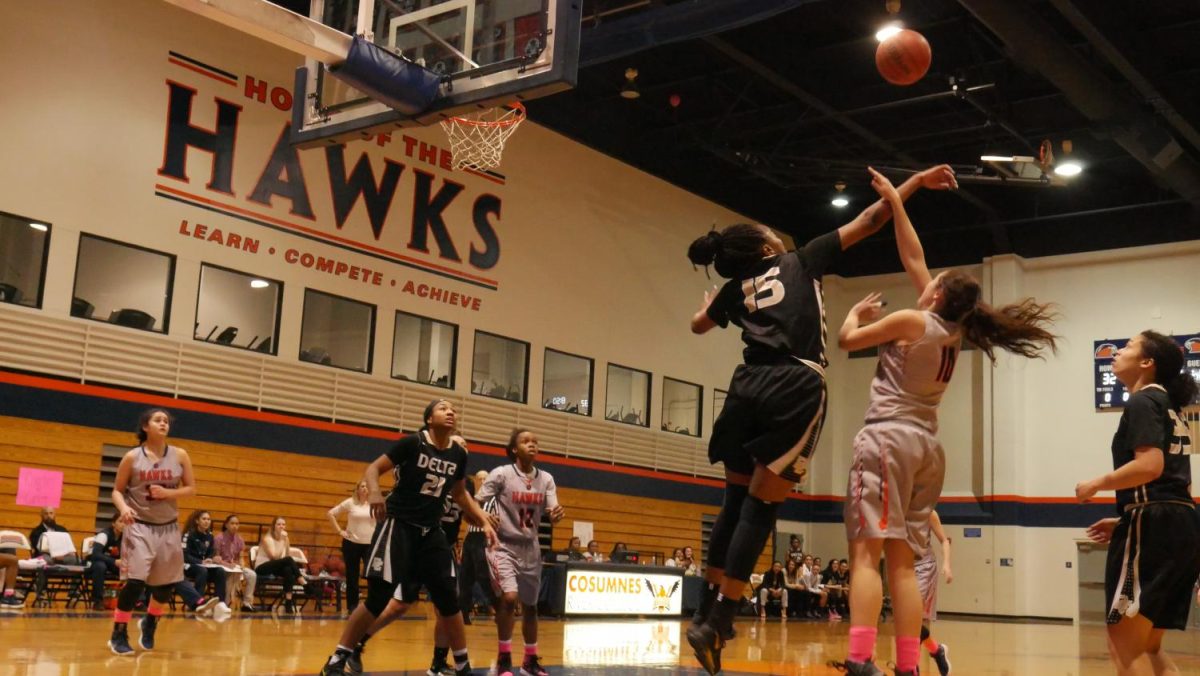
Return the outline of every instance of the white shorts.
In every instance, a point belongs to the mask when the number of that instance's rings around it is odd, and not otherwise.
[[[501,542],[486,551],[493,589],[497,595],[516,592],[521,603],[527,606],[536,606],[539,596],[542,564],[539,545],[535,542],[525,545]]]
[[[122,540],[122,561],[126,568],[126,579],[143,581],[147,586],[154,587],[174,584],[184,579],[184,562],[181,536],[177,522],[155,525],[139,522],[135,522],[124,529]]]

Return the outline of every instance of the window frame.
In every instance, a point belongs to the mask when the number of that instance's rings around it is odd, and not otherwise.
[[[304,287],[305,294],[302,300],[300,338],[298,346],[297,361],[303,364],[309,364],[320,367],[333,368],[341,370],[369,375],[373,373],[376,325],[378,316],[378,306],[353,298],[327,292],[311,287]],[[309,292],[370,307],[372,309],[367,350],[367,364],[365,370],[356,369],[332,364],[323,364],[302,359],[300,355],[304,352],[303,328],[305,312],[304,308]]]
[[[392,379],[404,382],[426,385],[443,389],[454,390],[457,382],[457,367],[460,331],[460,325],[431,317],[397,309],[393,321],[393,344],[392,357],[390,362],[389,375]],[[453,327],[454,331],[452,343],[450,381],[448,386],[438,385],[434,383],[429,383],[403,378],[395,374],[395,345],[397,337],[396,328],[396,322],[401,314]]]
[[[713,416],[712,421],[714,425],[719,415],[716,404],[716,397],[718,392],[724,395],[727,401],[728,395],[728,390],[714,387],[713,390],[713,397],[712,412]],[[724,403],[723,403],[721,408],[722,412],[724,408]]]
[[[43,248],[36,304],[32,307],[39,310],[43,309],[44,297],[49,254],[54,224],[48,221],[32,219],[24,216],[5,211],[0,211],[0,215],[17,220],[24,221],[28,224],[38,223],[47,227]],[[31,307],[18,302],[4,301],[5,303],[22,307]]]
[[[649,429],[651,424],[650,407],[652,404],[653,376],[652,372],[607,361],[606,378],[605,407],[606,413],[604,419],[609,422],[619,423],[642,428]],[[615,367],[629,371],[643,374],[647,376],[646,389],[645,409],[646,413],[644,424],[628,422],[618,419],[614,420],[607,417],[607,409],[609,398],[609,394],[610,382],[608,369]]]
[[[541,409],[590,418],[595,408],[594,391],[595,369],[595,359],[586,356],[568,352],[545,346],[543,353],[543,373],[542,393],[543,404]],[[544,405],[544,401],[546,393],[546,360],[550,352],[560,355],[579,359],[587,361],[589,365],[589,373],[587,394],[588,402],[588,413],[573,412]]]
[[[474,392],[472,386],[471,391],[472,396],[478,396],[515,403],[527,404],[529,396],[529,377],[531,350],[530,342],[487,331],[475,329],[472,349],[471,378],[473,383],[475,356],[476,358],[479,335],[483,335],[525,345],[526,349],[526,356],[522,387],[522,398],[518,400],[513,400],[506,397],[498,397],[487,394]]]
[[[252,352],[264,355],[278,356],[280,332],[285,285],[283,281],[260,275],[256,275],[219,265],[200,261],[200,274],[197,289],[197,298],[195,310],[194,326],[198,320],[200,297],[202,290],[204,269],[207,267],[256,279],[261,279],[278,284],[278,290],[277,303],[274,321],[274,333],[270,336],[272,339],[271,352],[261,352],[250,347],[242,347],[231,344],[223,344],[198,338],[193,330],[193,340],[206,344]]]
[[[169,261],[166,295],[163,310],[164,314],[161,331],[153,329],[138,329],[117,324],[106,319],[101,319],[94,317],[80,317],[72,315],[72,318],[93,321],[130,330],[169,335],[173,304],[174,287],[177,259],[176,254],[159,251],[151,248],[81,231],[79,237],[76,248],[76,258],[72,289],[72,300],[78,297],[78,275],[80,266],[82,242],[85,237],[158,255],[167,257]]]
[[[664,398],[660,407],[660,430],[665,432],[694,437],[698,438],[702,437],[703,425],[703,393],[704,389],[703,385],[664,375],[664,383],[662,389]],[[665,399],[666,391],[666,381],[668,380],[692,386],[699,389],[697,400],[697,405],[698,409],[696,415],[697,430],[693,433],[691,432],[685,433],[666,429],[662,426],[665,424],[665,407],[667,403]]]

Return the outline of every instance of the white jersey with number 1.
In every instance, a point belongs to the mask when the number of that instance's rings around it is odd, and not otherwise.
[[[501,541],[522,544],[537,541],[539,526],[546,510],[551,510],[558,505],[555,482],[549,473],[536,467],[528,476],[513,463],[496,468],[490,472],[476,498],[481,504],[494,497],[500,524],[496,534]]]

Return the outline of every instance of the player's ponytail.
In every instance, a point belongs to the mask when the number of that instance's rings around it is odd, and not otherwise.
[[[508,442],[505,448],[509,460],[515,461],[516,458],[515,451],[517,445],[521,434],[532,431],[527,428],[517,427],[511,433]]]
[[[762,226],[747,224],[733,224],[719,231],[713,230],[693,241],[688,250],[688,258],[695,265],[703,266],[714,265],[717,274],[728,279],[740,279],[748,275],[752,266],[764,257],[763,247],[768,243]]]
[[[1140,334],[1142,340],[1141,347],[1143,356],[1155,362],[1155,382],[1165,388],[1174,407],[1180,409],[1190,405],[1197,396],[1197,382],[1183,369],[1185,360],[1183,350],[1172,338],[1147,329]]]
[[[939,284],[943,302],[937,312],[945,320],[960,323],[965,338],[984,352],[990,360],[995,361],[995,347],[1029,358],[1041,358],[1043,350],[1047,347],[1056,352],[1058,337],[1045,328],[1058,317],[1051,304],[1038,304],[1031,297],[996,309],[983,301],[980,286],[972,277],[958,270],[951,270],[941,277]]]

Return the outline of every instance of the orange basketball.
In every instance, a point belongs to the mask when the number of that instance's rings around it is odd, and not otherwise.
[[[912,30],[904,29],[878,45],[876,56],[876,64],[878,70],[885,80],[895,85],[910,85],[920,80],[926,73],[931,63],[931,47],[922,34]]]

